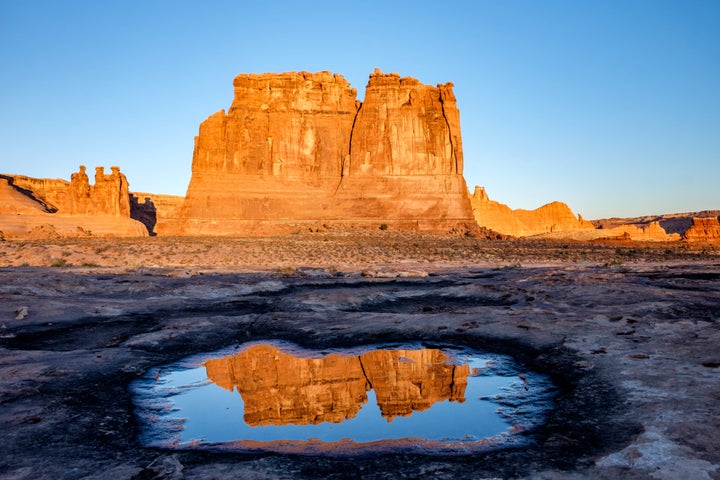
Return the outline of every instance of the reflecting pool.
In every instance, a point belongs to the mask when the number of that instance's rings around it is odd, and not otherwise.
[[[177,448],[213,448],[297,452],[301,453],[354,452],[372,450],[420,450],[426,452],[468,452],[522,441],[519,434],[539,424],[551,402],[553,386],[545,376],[520,369],[511,357],[445,346],[434,347],[426,344],[377,345],[343,350],[309,351],[286,342],[247,343],[235,349],[195,356],[178,363],[152,369],[131,387],[143,429],[142,440],[147,445]]]

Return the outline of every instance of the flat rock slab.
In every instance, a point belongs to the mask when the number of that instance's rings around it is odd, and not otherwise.
[[[117,271],[70,268],[17,267],[0,269],[0,463],[0,477],[7,479],[122,478],[522,478],[565,479],[593,478],[720,479],[720,264],[697,263],[585,266],[566,264],[530,267],[425,269],[423,274],[412,274],[311,269],[241,273],[205,271],[184,273],[158,268]],[[529,433],[532,445],[469,456],[365,455],[357,458],[171,450],[144,447],[137,442],[138,426],[128,385],[151,367],[173,362],[189,355],[262,339],[284,339],[308,348],[329,348],[388,342],[423,341],[458,344],[512,355],[523,365],[551,376],[561,391],[544,427]]]

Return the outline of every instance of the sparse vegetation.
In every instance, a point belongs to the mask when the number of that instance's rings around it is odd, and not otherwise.
[[[64,258],[52,258],[50,266],[53,267],[65,267],[69,266],[68,261]]]
[[[326,267],[332,265],[362,265],[393,264],[399,262],[421,262],[435,265],[476,264],[503,266],[519,263],[525,266],[539,262],[556,262],[592,265],[616,265],[641,262],[694,261],[719,261],[720,246],[690,246],[682,242],[670,243],[660,242],[625,245],[579,243],[542,240],[492,240],[461,236],[438,236],[392,230],[382,231],[376,225],[373,229],[358,228],[347,231],[334,230],[321,234],[306,234],[265,237],[184,238],[180,237],[156,237],[150,242],[139,239],[96,239],[83,238],[22,242],[8,241],[0,243],[0,266],[18,265],[47,266],[51,260],[56,267],[69,266],[71,261],[77,265],[111,267],[142,265],[156,267],[179,265],[201,265],[209,268],[216,267],[271,269],[292,265]]]

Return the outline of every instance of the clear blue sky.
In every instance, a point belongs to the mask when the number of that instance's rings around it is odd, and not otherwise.
[[[376,67],[433,84],[453,81],[460,109],[467,184],[486,186],[490,197],[516,208],[535,208],[556,199],[567,202],[574,211],[590,218],[720,209],[720,1],[681,0],[453,1],[324,1],[0,0],[0,172],[68,179],[78,165],[119,165],[129,178],[131,190],[183,195],[189,181],[194,137],[201,120],[232,103],[232,78],[239,73],[328,70],[344,75],[363,97],[368,76]]]

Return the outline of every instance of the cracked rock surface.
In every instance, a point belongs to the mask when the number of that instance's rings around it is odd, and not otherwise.
[[[419,274],[417,268],[332,271],[321,268],[247,272],[161,268],[128,269],[15,267],[0,269],[0,437],[0,479],[110,478],[370,478],[701,479],[720,479],[720,265],[719,261],[604,265],[570,263],[519,267],[424,266]],[[529,433],[532,445],[463,456],[379,454],[343,457],[166,450],[141,446],[128,385],[150,368],[198,353],[263,339],[283,339],[307,348],[336,348],[386,342],[421,341],[446,342],[512,355],[523,365],[551,376],[559,390],[556,406],[542,427]]]

